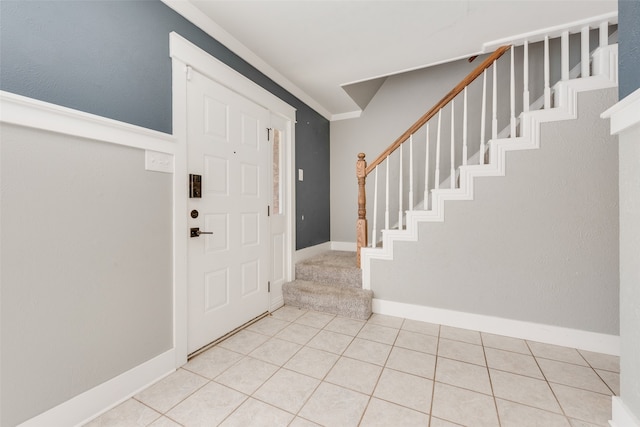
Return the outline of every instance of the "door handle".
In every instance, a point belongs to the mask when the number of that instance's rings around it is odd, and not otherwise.
[[[190,228],[190,237],[198,237],[202,234],[213,234],[213,232],[210,232],[200,231],[200,229],[196,227],[194,228]]]

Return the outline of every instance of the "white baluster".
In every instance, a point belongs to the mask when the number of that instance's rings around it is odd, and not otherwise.
[[[551,108],[551,104],[550,79],[549,75],[550,71],[549,56],[549,37],[545,35],[544,44],[544,108],[547,109]]]
[[[513,45],[511,46],[510,65],[510,105],[511,109],[510,124],[510,137],[515,139],[516,135],[516,129],[515,106],[515,74],[514,57],[514,53],[515,49]]]
[[[463,95],[463,143],[462,164],[466,166],[467,164],[467,156],[468,152],[467,141],[467,87],[465,87]]]
[[[425,177],[424,181],[425,183],[423,204],[424,210],[428,210],[429,182],[430,157],[429,123],[426,123],[426,139],[425,162]]]
[[[437,135],[436,146],[435,174],[434,189],[439,189],[440,171],[440,160],[441,126],[441,115],[442,109],[440,109],[438,113]]]
[[[528,112],[530,107],[529,81],[529,61],[528,46],[528,42],[529,41],[525,40],[524,45],[524,54],[523,77],[524,86],[523,91],[523,112]]]
[[[450,180],[451,180],[450,184],[452,189],[454,189],[456,185],[455,160],[455,98],[451,102],[451,125],[450,130],[451,134],[450,155]]]
[[[561,80],[566,82],[569,78],[569,32],[564,30],[561,34]]]
[[[482,96],[481,119],[480,144],[480,163],[482,166],[485,162],[485,139],[486,117],[486,94],[487,72],[486,68],[483,73],[483,83]]]
[[[608,46],[608,23],[609,22],[605,21],[601,23],[600,22],[599,31],[599,47],[602,48]]]
[[[581,29],[581,78],[590,77],[590,65],[589,42],[589,26],[586,26]]]
[[[494,61],[493,66],[493,86],[492,91],[493,89],[492,104],[492,139],[497,139],[497,61]]]
[[[387,156],[386,161],[386,179],[385,188],[386,192],[385,211],[385,230],[389,230],[389,167],[390,161],[389,156]]]
[[[414,203],[413,179],[413,135],[411,135],[409,144],[410,146],[410,156],[409,162],[410,160],[409,171],[410,178],[409,185],[409,197],[408,204],[409,202],[408,209],[409,211],[413,211]]]
[[[374,190],[373,213],[373,226],[371,243],[371,247],[377,247],[377,219],[378,187],[378,164],[375,169]]]
[[[399,156],[399,205],[398,230],[402,230],[403,218],[403,147],[404,143],[400,145]]]

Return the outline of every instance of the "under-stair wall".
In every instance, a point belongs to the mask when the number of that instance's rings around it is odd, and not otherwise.
[[[579,93],[578,119],[541,124],[540,149],[506,153],[506,176],[474,178],[473,201],[446,201],[445,222],[425,222],[418,224],[418,242],[394,241],[392,261],[372,259],[370,263],[370,286],[374,293],[374,312],[387,311],[396,303],[405,311],[412,306],[468,313],[618,336],[618,187],[617,150],[614,137],[609,135],[607,122],[599,118],[599,114],[617,101],[616,88]]]

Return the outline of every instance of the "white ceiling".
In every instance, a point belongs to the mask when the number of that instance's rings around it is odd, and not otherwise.
[[[375,91],[382,79],[351,87],[358,104],[348,95],[343,86],[429,66],[482,52],[484,43],[616,11],[618,0],[445,0],[384,0],[185,0],[163,0],[171,7],[204,29],[228,47],[328,118],[340,118],[356,114],[367,101],[367,92]]]

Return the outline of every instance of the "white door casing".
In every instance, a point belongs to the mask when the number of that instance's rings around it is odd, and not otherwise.
[[[174,216],[175,238],[174,245],[174,273],[175,277],[174,302],[174,346],[176,350],[176,368],[187,362],[188,348],[188,285],[188,252],[190,223],[188,199],[187,134],[187,98],[188,68],[197,71],[232,91],[269,110],[272,117],[276,116],[284,120],[285,136],[282,143],[284,168],[281,175],[283,180],[282,190],[284,194],[282,210],[285,227],[284,243],[284,281],[292,280],[294,275],[293,266],[293,255],[295,246],[295,215],[294,170],[295,148],[295,109],[274,95],[175,33],[170,33],[170,42],[173,76],[173,133],[177,143],[175,159]],[[270,311],[277,308],[283,304],[281,287],[272,284],[270,298]],[[202,225],[201,230],[207,231]]]
[[[268,282],[270,274],[269,227],[268,207],[270,199],[270,175],[271,145],[267,139],[270,115],[267,110],[195,71],[191,71],[187,86],[188,133],[187,138],[188,166],[190,173],[201,176],[201,197],[189,197],[190,227],[199,228],[202,235],[190,235],[188,247],[189,303],[188,352],[197,350],[268,310]]]

